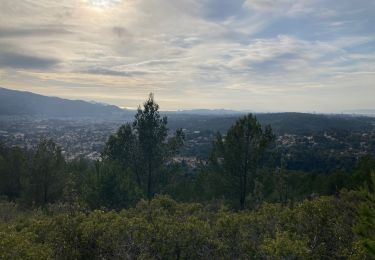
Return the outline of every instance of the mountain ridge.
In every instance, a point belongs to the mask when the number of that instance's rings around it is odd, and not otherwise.
[[[95,101],[74,100],[52,96],[48,96],[34,93],[29,91],[22,91],[5,88],[0,86],[0,116],[31,116],[54,117],[69,117],[76,118],[85,117],[122,118],[132,116],[136,113],[136,109],[132,109],[122,108],[118,106]],[[294,112],[256,112],[248,110],[218,109],[213,109],[197,108],[199,109],[160,111],[163,114],[169,116],[187,116],[191,115],[202,116],[239,116],[247,113],[264,114],[289,114],[287,113],[311,114],[312,113]],[[343,115],[359,115],[371,116],[375,115],[375,110],[371,109],[358,109],[360,110],[345,111]],[[338,113],[327,114],[321,113],[321,115],[341,115]]]
[[[81,100],[73,100],[56,97],[42,95],[27,91],[23,91],[13,90],[1,87],[0,88],[0,115],[6,115],[10,116],[14,115],[56,117],[84,117],[107,116],[112,116],[119,117],[129,114],[130,110],[122,109],[114,105],[94,103]]]

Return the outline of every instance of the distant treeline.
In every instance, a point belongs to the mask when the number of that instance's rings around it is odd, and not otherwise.
[[[362,116],[315,114],[290,112],[288,113],[259,113],[255,114],[259,122],[263,125],[272,125],[273,131],[277,134],[289,134],[308,135],[320,133],[324,133],[326,131],[371,131],[375,129],[375,118],[371,117]],[[213,130],[225,133],[236,121],[241,115],[193,115],[177,114],[169,116],[169,127],[173,129],[181,128],[194,129],[200,131],[209,131]]]
[[[67,163],[62,156],[59,148],[50,140],[44,140],[39,145],[37,151],[25,151],[17,147],[11,147],[0,146],[0,196],[7,200],[14,201],[26,208],[44,206],[51,203],[74,200],[91,209],[105,208],[118,210],[135,206],[139,200],[147,198],[147,191],[143,185],[139,186],[134,172],[129,168],[124,168],[121,163],[115,160],[105,160],[101,162],[93,162],[82,158]],[[336,171],[323,174],[308,172],[286,170],[281,167],[270,168],[266,166],[262,166],[253,177],[253,183],[249,185],[249,191],[246,197],[249,209],[256,208],[264,202],[275,202],[290,205],[297,203],[307,198],[323,195],[336,195],[341,189],[356,190],[370,182],[371,173],[375,168],[375,159],[370,156],[363,156],[356,164],[355,169],[351,172]],[[155,175],[153,181],[153,194],[162,194],[170,196],[178,201],[208,203],[216,201],[224,204],[233,209],[239,209],[238,183],[234,181],[236,177],[228,176],[220,166],[211,163],[194,169],[183,163],[170,163],[163,164]]]

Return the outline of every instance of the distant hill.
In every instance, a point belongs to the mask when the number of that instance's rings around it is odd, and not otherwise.
[[[91,118],[95,120],[115,120],[121,122],[125,120],[132,120],[136,111],[123,109],[116,106],[93,102],[88,102],[80,100],[71,100],[54,97],[45,96],[29,92],[10,90],[11,89],[0,88],[0,116],[28,116],[54,118]],[[262,124],[271,124],[275,132],[280,134],[285,133],[297,133],[299,134],[326,131],[332,129],[353,131],[366,129],[371,131],[375,126],[375,118],[358,115],[335,115],[319,114],[297,113],[255,113],[257,117]],[[212,110],[208,109],[194,109],[192,110],[170,111],[163,111],[162,114],[168,116],[169,128],[173,129],[180,128],[192,129],[200,131],[216,131],[225,132],[244,112],[231,110],[221,109]]]
[[[169,115],[194,115],[213,116],[234,115],[238,115],[245,114],[245,112],[233,110],[223,109],[192,109],[190,110],[185,110],[171,111],[167,111],[163,112],[164,114]]]
[[[358,114],[371,116],[375,116],[375,109],[358,109],[356,110],[351,110],[343,111],[344,113],[349,114]]]
[[[290,113],[255,113],[255,114],[262,125],[270,124],[275,132],[279,134],[289,133],[298,134],[308,134],[327,131],[336,129],[337,130],[357,131],[360,130],[373,130],[375,127],[375,118],[363,116],[341,115],[313,114],[288,112]],[[180,114],[168,116],[169,126],[172,130],[179,127],[201,131],[219,131],[223,133],[227,131],[229,128],[241,115],[224,115],[220,116],[208,115],[189,115]]]
[[[368,130],[374,129],[374,118],[363,116],[342,115],[332,114],[333,115],[325,114],[319,114],[297,113],[292,112],[290,113],[272,113],[258,114],[257,117],[262,124],[271,124],[275,131],[282,133],[290,133],[305,134],[317,132],[321,132],[331,130],[345,130],[349,131]]]
[[[4,88],[0,88],[0,115],[7,116],[39,116],[56,118],[54,117],[70,117],[74,118],[85,117],[121,117],[135,113],[131,111],[122,109],[116,106],[97,103],[88,102],[80,100],[71,100],[54,97],[45,96],[28,92],[11,90]]]

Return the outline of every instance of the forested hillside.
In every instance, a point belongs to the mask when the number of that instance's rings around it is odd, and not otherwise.
[[[257,118],[262,125],[271,124],[276,134],[283,134],[287,133],[292,134],[308,134],[334,130],[354,131],[365,130],[363,129],[370,130],[375,128],[375,118],[363,116],[343,115],[337,115],[298,113],[256,113]],[[196,115],[192,114],[188,115],[180,114],[172,114],[170,117],[170,127],[175,128],[179,127],[186,128],[193,128],[200,131],[215,130],[223,133],[227,131],[232,124],[241,116],[241,114],[233,115]]]
[[[325,172],[318,161],[310,162],[310,168],[296,170],[291,167],[290,155],[278,143],[273,126],[277,122],[249,114],[236,119],[228,128],[215,134],[207,161],[191,168],[186,162],[176,160],[186,144],[185,132],[179,128],[169,131],[168,119],[160,114],[158,105],[151,96],[138,110],[133,121],[123,125],[113,134],[109,136],[101,154],[101,160],[92,161],[82,158],[66,162],[59,146],[52,139],[42,139],[37,147],[29,150],[0,145],[0,259],[255,259],[371,259],[375,257],[375,157],[370,153],[352,158],[354,167],[327,168]],[[324,124],[312,115],[307,125]]]

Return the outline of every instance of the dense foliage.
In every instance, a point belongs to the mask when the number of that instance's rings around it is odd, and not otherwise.
[[[104,149],[103,157],[108,161],[115,161],[120,163],[123,169],[130,169],[134,174],[139,188],[144,190],[150,200],[155,192],[155,185],[158,181],[158,173],[160,173],[160,168],[164,165],[166,160],[172,155],[177,152],[178,147],[182,145],[183,139],[183,135],[180,129],[176,131],[176,135],[167,140],[168,129],[167,128],[167,117],[162,118],[159,113],[159,106],[155,102],[151,93],[149,99],[144,103],[143,110],[139,107],[133,123],[133,127],[129,124],[121,126],[116,134],[110,137]]]
[[[254,187],[254,179],[261,160],[267,148],[274,138],[271,127],[269,125],[263,130],[260,124],[255,117],[250,114],[238,120],[228,131],[224,141],[222,136],[218,134],[214,144],[212,159],[215,165],[223,168],[223,178],[226,184],[230,185],[229,189],[233,190],[235,194],[239,199],[239,204],[241,209],[245,208],[246,197],[248,196],[250,189]]]
[[[71,211],[63,204],[54,205],[47,208],[45,213],[34,211],[20,213],[14,204],[6,203],[1,204],[3,223],[0,227],[0,254],[0,258],[33,259],[164,259],[245,259],[255,258],[298,259],[341,258],[362,259],[366,257],[366,253],[360,245],[360,240],[352,231],[360,198],[353,192],[342,192],[339,197],[322,197],[312,200],[306,200],[292,208],[276,204],[265,203],[258,209],[253,211],[237,212],[228,211],[223,205],[204,205],[197,203],[179,203],[165,196],[158,196],[149,203],[145,201],[139,202],[136,207],[118,212],[98,210],[88,212],[77,210]],[[4,216],[6,207],[9,215]]]

